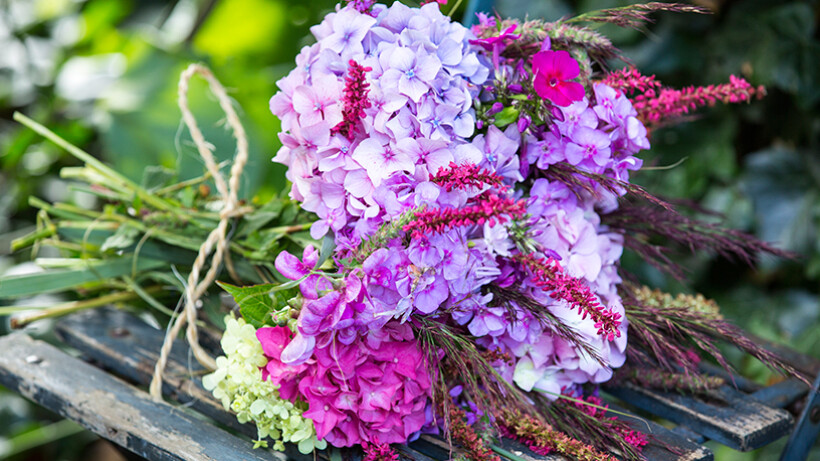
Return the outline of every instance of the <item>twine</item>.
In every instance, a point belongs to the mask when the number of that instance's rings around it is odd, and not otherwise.
[[[219,213],[220,221],[201,246],[188,278],[185,290],[185,305],[183,311],[173,322],[166,334],[159,358],[156,364],[150,387],[150,394],[156,399],[161,399],[162,393],[163,372],[166,366],[174,341],[187,321],[186,338],[193,353],[199,363],[209,369],[216,369],[215,360],[200,346],[196,321],[197,302],[214,281],[228,246],[227,232],[230,221],[250,211],[250,209],[239,205],[237,194],[242,172],[248,160],[248,143],[246,134],[225,90],[209,69],[199,64],[192,64],[181,74],[178,86],[178,103],[183,119],[204,162],[215,183],[217,191],[223,203],[223,207]],[[208,81],[210,89],[217,98],[236,139],[237,150],[227,183],[222,175],[210,149],[189,108],[187,96],[190,80],[197,73]],[[200,274],[213,250],[209,270],[200,281]]]

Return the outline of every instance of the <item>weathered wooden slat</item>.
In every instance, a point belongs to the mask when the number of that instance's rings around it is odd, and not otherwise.
[[[756,449],[787,434],[793,425],[793,419],[788,412],[767,406],[753,398],[751,398],[728,386],[724,386],[711,392],[707,400],[701,396],[689,396],[673,393],[641,388],[629,382],[618,386],[608,387],[607,391],[624,401],[644,410],[674,422],[687,425],[693,430],[737,450],[746,451]]]
[[[0,338],[0,383],[37,403],[81,424],[95,433],[116,443],[141,456],[158,461],[250,460],[267,461],[285,458],[266,452],[252,449],[247,442],[165,403],[152,400],[148,394],[44,342],[32,339],[24,333],[15,333]]]
[[[614,404],[609,404],[609,408],[617,412],[612,414],[625,422],[635,430],[642,432],[650,436],[650,443],[644,447],[642,453],[648,460],[655,461],[711,461],[715,458],[713,452],[708,448],[702,445],[703,440],[689,438],[682,434],[676,433],[652,421],[638,416]],[[673,447],[680,453],[673,453],[667,447]]]
[[[773,385],[763,388],[751,394],[751,396],[769,406],[780,408],[785,408],[804,396],[808,393],[809,387],[803,382],[795,378],[790,378]]]
[[[803,461],[807,458],[812,447],[820,432],[820,374],[818,374],[808,395],[805,408],[800,417],[796,428],[794,432],[790,437],[785,449],[781,455],[780,461]]]

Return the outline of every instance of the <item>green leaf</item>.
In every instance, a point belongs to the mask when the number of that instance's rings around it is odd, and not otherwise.
[[[106,239],[103,243],[101,249],[104,252],[111,249],[124,249],[130,246],[135,242],[139,235],[139,231],[133,227],[121,225],[116,232]]]
[[[330,235],[326,235],[322,241],[322,245],[317,263],[315,269],[319,269],[333,252],[335,248],[335,242],[334,238]]]
[[[277,198],[273,198],[266,203],[259,209],[245,216],[243,220],[244,226],[242,230],[237,234],[240,236],[248,235],[259,230],[280,216],[285,206],[284,200]]]
[[[77,260],[78,268],[74,269],[51,270],[38,273],[4,277],[0,277],[0,298],[13,298],[62,291],[88,283],[108,280],[130,274],[134,268],[139,272],[160,267],[167,264],[166,262],[147,258],[139,258],[136,265],[133,264],[133,258],[124,258],[97,260]]]
[[[221,282],[217,282],[219,286],[232,295],[239,306],[240,313],[246,322],[257,328],[271,324],[271,314],[275,310],[274,301],[270,295],[273,289],[277,287],[277,284],[264,284],[245,287],[241,287]]]
[[[495,114],[495,121],[494,123],[497,127],[502,128],[508,125],[517,121],[520,111],[516,108],[511,106],[505,108],[499,112]]]

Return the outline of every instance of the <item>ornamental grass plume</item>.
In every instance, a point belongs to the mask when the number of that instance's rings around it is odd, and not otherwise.
[[[501,458],[497,455],[487,446],[485,442],[467,422],[467,417],[463,409],[451,405],[449,408],[449,433],[454,440],[461,446],[464,451],[464,455],[471,461],[501,461]]]
[[[535,452],[542,455],[546,455],[554,452],[579,461],[618,461],[615,457],[605,453],[579,440],[574,439],[567,435],[555,429],[550,425],[534,418],[516,411],[505,410],[496,415],[501,435],[522,443]]]
[[[691,352],[692,346],[712,357],[728,372],[734,371],[717,346],[718,341],[729,343],[758,359],[774,372],[789,376],[795,376],[809,385],[810,379],[790,365],[775,353],[765,349],[750,338],[738,327],[725,321],[713,308],[714,303],[701,297],[685,295],[674,298],[667,294],[647,287],[624,284],[621,288],[624,305],[629,322],[629,334],[632,345],[630,360],[643,366],[657,367],[670,372],[697,372],[698,357]]]
[[[675,210],[671,205],[659,206],[648,203],[645,196],[634,197],[630,199],[622,200],[619,208],[602,216],[602,222],[624,236],[624,245],[633,251],[656,268],[673,276],[679,280],[685,279],[685,270],[669,256],[675,244],[692,252],[703,251],[731,260],[740,261],[752,266],[759,254],[767,253],[782,258],[794,257],[791,253],[781,250],[746,233],[690,217]],[[672,244],[658,244],[658,237]],[[677,202],[678,208],[684,203]]]
[[[641,453],[644,447],[649,441],[648,435],[635,430],[624,421],[608,413],[609,406],[599,397],[594,395],[576,396],[571,392],[564,391],[559,399],[545,406],[545,410],[553,427],[573,438],[581,439],[602,452],[609,452],[616,451],[622,454],[625,459],[642,459]]]
[[[544,258],[529,254],[525,255],[519,253],[513,258],[531,271],[533,275],[533,283],[544,291],[549,293],[552,298],[565,300],[572,308],[577,309],[582,318],[591,317],[595,322],[594,326],[598,329],[597,333],[610,341],[621,336],[619,328],[621,315],[602,305],[588,287],[576,278],[569,276],[555,259],[551,257]]]
[[[725,384],[725,379],[715,376],[706,375],[689,370],[685,373],[642,367],[626,367],[618,370],[612,383],[627,381],[644,388],[693,393],[704,393],[719,388]]]

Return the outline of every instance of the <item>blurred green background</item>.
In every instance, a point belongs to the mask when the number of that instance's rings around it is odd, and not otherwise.
[[[300,48],[312,42],[308,29],[334,7],[332,0],[0,0],[0,274],[25,270],[28,254],[8,254],[9,241],[33,228],[37,216],[27,203],[29,196],[93,205],[93,199],[72,191],[57,172],[76,161],[10,119],[18,109],[138,181],[147,165],[180,166],[183,178],[203,171],[194,149],[180,137],[180,118],[176,103],[176,84],[180,71],[192,62],[206,62],[236,100],[251,141],[251,162],[244,179],[245,193],[262,200],[284,187],[283,169],[269,162],[278,148],[278,122],[267,109],[277,79],[288,73]],[[704,109],[688,123],[654,132],[652,150],[643,156],[648,165],[665,166],[686,159],[676,168],[642,172],[633,178],[660,196],[696,201],[725,215],[729,226],[748,231],[800,256],[792,261],[763,258],[755,269],[700,255],[684,255],[692,283],[684,287],[626,256],[624,264],[652,285],[669,290],[699,291],[718,300],[725,315],[759,336],[787,343],[798,350],[820,357],[820,239],[817,234],[820,217],[820,41],[817,25],[820,13],[819,1],[695,0],[715,12],[711,15],[658,14],[656,23],[641,31],[601,28],[645,74],[656,74],[661,81],[672,86],[719,84],[733,74],[767,87],[768,97],[752,104]],[[55,416],[0,388],[0,459],[23,460],[122,459],[124,455]],[[495,5],[502,16],[557,18],[578,12],[633,3],[613,0],[498,0]],[[226,158],[234,151],[229,133],[220,122],[222,114],[201,81],[193,86],[190,101],[206,136]],[[747,455],[715,446],[717,460],[776,459],[784,441]],[[733,357],[742,373],[766,384],[775,378],[760,364],[735,353]]]

